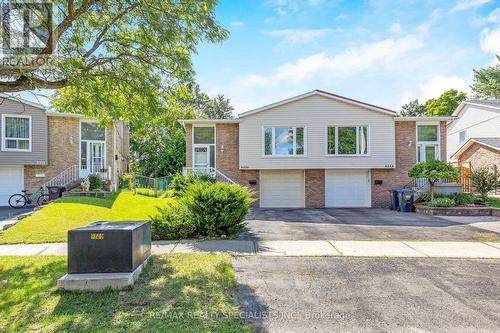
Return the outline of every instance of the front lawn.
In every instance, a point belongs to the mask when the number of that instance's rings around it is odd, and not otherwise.
[[[134,220],[149,219],[149,216],[155,214],[157,206],[164,206],[171,198],[155,198],[139,195],[135,195],[131,192],[119,192],[111,195],[107,198],[73,197],[65,197],[50,204],[26,218],[10,229],[0,233],[0,243],[29,243],[62,242],[67,241],[67,231],[73,228],[86,225],[92,222],[104,220]]]
[[[488,204],[493,207],[500,208],[500,199],[497,199],[491,198],[488,200]]]
[[[250,332],[252,328],[233,316],[238,309],[232,304],[231,291],[237,284],[229,256],[212,254],[177,254],[173,255],[154,256],[132,290],[120,291],[106,291],[101,293],[57,291],[56,280],[66,272],[66,257],[0,257],[0,332],[162,332]],[[232,317],[223,314],[232,313]]]

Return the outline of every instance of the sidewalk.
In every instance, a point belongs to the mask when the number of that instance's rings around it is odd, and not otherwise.
[[[152,249],[152,254],[203,252],[214,252],[241,255],[276,256],[335,256],[358,257],[409,257],[462,258],[483,258],[500,259],[500,242],[453,242],[421,241],[330,241],[326,240],[316,241],[263,241],[259,242],[236,240],[216,240],[194,241],[161,241],[153,242]],[[44,244],[22,244],[0,245],[0,255],[67,255],[67,248],[66,243],[46,243]]]

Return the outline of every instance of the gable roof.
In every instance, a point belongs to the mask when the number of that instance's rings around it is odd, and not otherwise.
[[[460,104],[457,108],[453,113],[452,116],[459,116],[459,115],[466,105],[472,105],[481,106],[497,110],[500,110],[500,99],[471,99],[460,103]]]
[[[0,99],[4,98],[15,102],[27,105],[44,110],[47,110],[47,107],[41,104],[34,102],[28,100],[20,97],[13,96],[9,94],[3,93],[0,92]]]
[[[500,137],[490,137],[488,138],[471,138],[456,151],[451,157],[452,159],[456,159],[471,146],[475,143],[494,149],[499,151],[500,153]]]
[[[335,94],[317,89],[306,93],[273,103],[259,108],[244,112],[238,115],[239,118],[241,118],[260,112],[279,106],[312,96],[317,95],[344,102],[349,104],[359,106],[371,110],[394,116],[396,115],[396,111],[374,105],[346,97]]]

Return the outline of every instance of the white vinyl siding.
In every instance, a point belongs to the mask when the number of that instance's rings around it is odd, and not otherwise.
[[[447,134],[447,158],[450,159],[453,154],[470,138],[487,137],[500,137],[500,110],[480,106],[470,105],[466,105],[462,111],[460,117],[452,122],[448,127]],[[466,131],[466,139],[462,144],[459,137],[461,131]]]
[[[393,116],[317,95],[314,95],[241,118],[240,127],[239,147],[240,169],[294,169],[317,168],[393,168],[395,164],[395,136]],[[337,126],[368,126],[370,142],[369,155],[361,156],[330,156],[326,154],[327,144],[326,126],[330,124]],[[305,156],[298,158],[280,157],[266,158],[263,150],[264,142],[263,127],[279,127],[285,125],[292,127],[304,127]]]
[[[305,204],[304,195],[304,170],[262,170],[260,173],[260,207],[279,208],[303,208]]]
[[[371,201],[370,174],[369,170],[325,170],[325,207],[371,207]]]

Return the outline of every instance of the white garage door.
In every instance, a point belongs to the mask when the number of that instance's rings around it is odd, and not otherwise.
[[[24,185],[23,166],[0,166],[0,206],[8,206],[8,200],[10,196],[16,193],[20,193],[20,191],[24,189]]]
[[[269,171],[260,171],[260,201],[261,207],[288,208],[304,207],[304,170],[269,170]]]
[[[326,207],[371,207],[371,188],[369,170],[325,170],[325,201]]]

